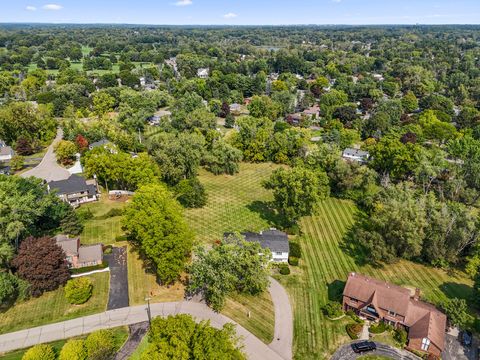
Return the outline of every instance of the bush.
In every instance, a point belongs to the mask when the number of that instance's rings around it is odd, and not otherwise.
[[[355,321],[357,323],[363,324],[365,322],[362,319],[351,310],[348,310],[346,313],[346,315],[350,316],[354,322]]]
[[[335,318],[339,317],[344,314],[343,313],[342,305],[338,302],[330,301],[328,303],[324,305],[322,309],[325,315],[329,317],[330,318]]]
[[[68,301],[72,304],[83,304],[91,297],[93,289],[93,285],[90,279],[84,277],[80,277],[68,281],[65,287],[65,296]]]
[[[356,323],[346,324],[346,329],[347,333],[352,340],[357,340],[361,331],[362,331],[363,325],[364,324]]]
[[[52,347],[50,345],[44,344],[38,344],[40,345],[36,345],[31,348],[23,355],[22,360],[55,360],[56,356],[54,351]]]
[[[290,235],[300,235],[301,231],[301,230],[298,224],[292,224],[291,226],[285,229],[285,232]]]
[[[109,360],[115,353],[115,340],[113,334],[110,330],[99,330],[92,333],[86,338],[85,342],[85,346],[87,351],[88,359],[91,360]]]
[[[299,259],[296,257],[290,256],[288,260],[289,264],[293,266],[298,266],[299,264]]]
[[[395,340],[403,346],[405,346],[407,342],[407,331],[402,328],[397,328],[399,329],[395,329],[394,338]]]
[[[68,340],[63,346],[60,352],[58,360],[87,360],[87,352],[85,346],[85,340]]]
[[[279,266],[279,270],[280,274],[285,275],[289,275],[290,273],[290,269],[288,265],[286,264],[282,264]]]
[[[299,244],[300,243],[294,242],[290,242],[289,244],[290,252],[290,256],[298,258],[301,258],[301,248]]]
[[[94,218],[94,214],[93,213],[89,207],[80,207],[80,208],[76,210],[76,211],[78,218],[81,222],[85,222],[86,221]]]
[[[386,331],[387,329],[387,325],[382,321],[379,322],[374,324],[370,326],[369,331],[371,333],[376,334],[380,334]]]

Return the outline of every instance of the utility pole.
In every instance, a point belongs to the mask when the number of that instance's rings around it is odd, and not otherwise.
[[[146,297],[145,300],[146,302],[147,300],[147,307],[146,309],[148,318],[149,326],[150,328],[151,324],[151,315],[150,302],[148,302],[152,299],[150,297]]]

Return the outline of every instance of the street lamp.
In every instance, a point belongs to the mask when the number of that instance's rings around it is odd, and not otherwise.
[[[151,315],[150,302],[148,302],[152,299],[150,297],[146,297],[145,300],[146,302],[147,300],[147,307],[146,309],[148,318],[149,326],[151,326]]]

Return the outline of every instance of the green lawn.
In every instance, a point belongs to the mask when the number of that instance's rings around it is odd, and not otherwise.
[[[121,222],[122,216],[107,217],[107,213],[112,209],[122,209],[126,206],[125,202],[108,200],[108,196],[104,191],[99,201],[81,205],[82,212],[86,209],[90,209],[94,216],[93,218],[86,221],[84,225],[84,229],[81,235],[81,244],[93,244],[97,243],[112,244],[119,240],[123,240],[122,238],[123,232],[121,228]]]
[[[269,177],[272,171],[280,166],[271,163],[253,164],[243,162],[240,166],[240,172],[234,176],[224,175],[213,175],[205,170],[201,170],[199,179],[205,187],[208,195],[208,203],[204,208],[186,210],[185,215],[188,223],[194,230],[198,241],[204,243],[212,243],[223,238],[223,232],[252,230],[256,231],[267,229],[273,225],[265,215],[265,202],[272,200],[271,193],[261,186],[261,181]]]
[[[297,359],[326,359],[342,343],[348,340],[344,328],[344,322],[330,321],[322,314],[321,307],[331,298],[340,293],[349,272],[355,271],[401,285],[420,288],[424,299],[437,303],[449,297],[470,297],[471,283],[462,273],[449,274],[441,270],[406,261],[401,262],[382,268],[375,268],[370,265],[361,265],[352,255],[348,255],[342,244],[345,233],[354,224],[355,206],[352,202],[330,198],[319,206],[318,215],[304,218],[299,222],[304,235],[300,240],[302,250],[302,257],[299,268],[287,277],[278,277],[288,290],[294,307],[294,352]]]
[[[92,296],[85,304],[79,305],[72,305],[67,302],[64,296],[63,287],[51,292],[44,294],[38,298],[34,298],[17,304],[9,309],[0,312],[0,332],[1,334],[61,321],[101,312],[105,311],[108,298],[109,282],[109,272],[90,275],[89,278],[93,281],[94,287]]]
[[[119,350],[124,344],[128,337],[128,327],[121,326],[123,327],[118,327],[112,329],[115,341],[116,349]],[[23,349],[10,352],[2,356],[0,356],[0,360],[21,360],[23,356],[28,349]],[[59,354],[63,346],[67,341],[67,339],[63,340],[59,340],[54,342],[47,343],[52,346],[56,354]],[[70,339],[83,339],[87,337],[87,335],[76,337]]]

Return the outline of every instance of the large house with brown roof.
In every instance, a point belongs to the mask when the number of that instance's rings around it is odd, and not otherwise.
[[[420,293],[417,288],[414,294],[408,289],[355,273],[350,273],[343,294],[343,307],[345,311],[352,310],[360,316],[372,321],[383,321],[396,327],[404,327],[408,332],[408,342],[407,347],[411,349],[424,352],[439,357],[444,348],[446,324],[447,317],[432,305],[420,300]]]

